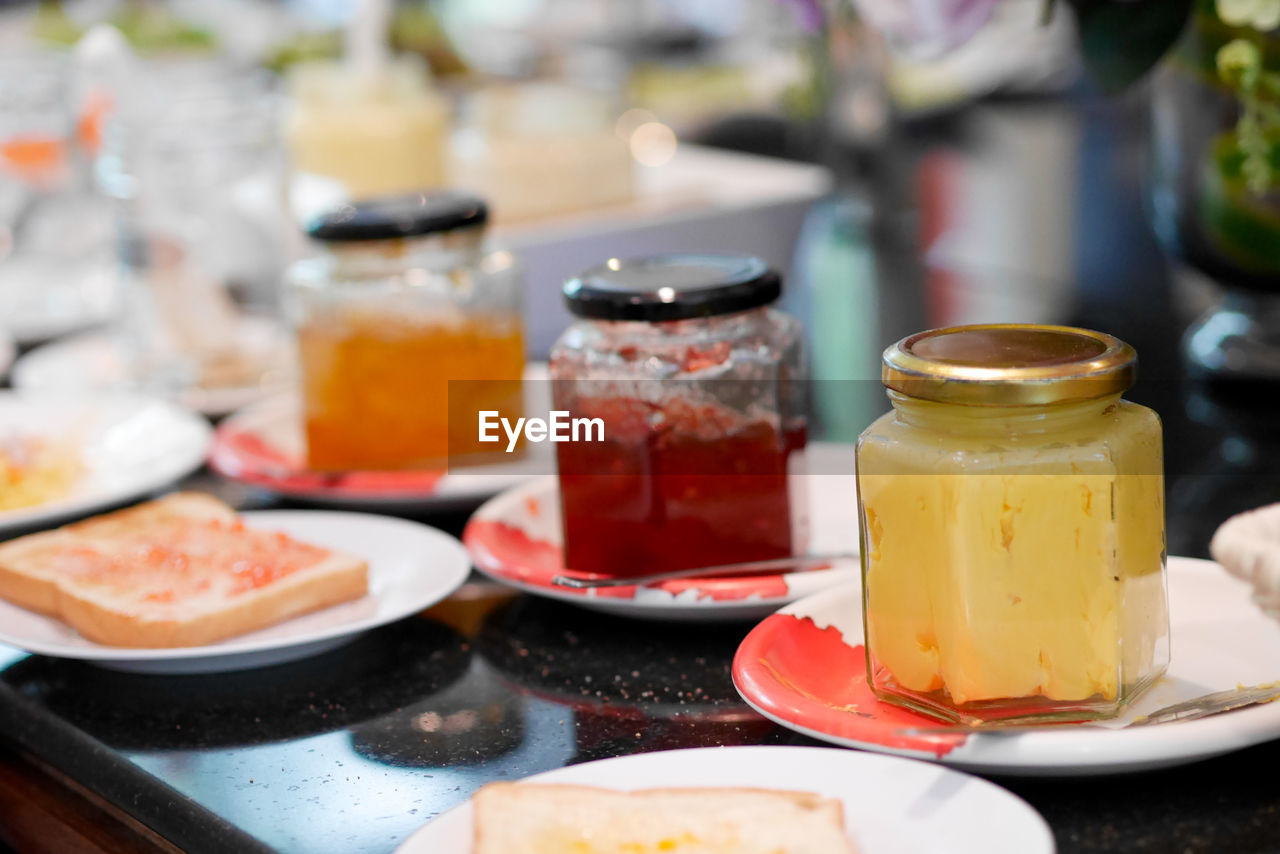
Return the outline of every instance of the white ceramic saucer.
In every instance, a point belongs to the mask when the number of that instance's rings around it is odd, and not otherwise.
[[[529,782],[585,785],[619,789],[686,787],[753,787],[807,791],[842,800],[845,810],[845,827],[860,854],[987,854],[992,851],[1025,854],[1053,854],[1054,842],[1048,826],[1035,810],[1011,793],[985,780],[925,763],[858,752],[813,747],[737,746],[663,751],[595,761],[531,776]],[[469,854],[472,850],[472,810],[469,802],[442,815],[414,834],[397,850],[401,854]]]
[[[265,629],[206,646],[163,649],[129,649],[102,645],[87,640],[61,622],[0,601],[0,642],[38,654],[89,661],[107,667],[138,672],[167,674],[228,671],[270,665],[318,654],[356,637],[361,632],[401,619],[446,598],[465,581],[471,566],[463,546],[451,535],[415,522],[376,515],[327,511],[281,511],[251,511],[240,515],[248,526],[280,531],[304,541],[348,552],[368,561],[370,593],[364,598],[305,615]]]

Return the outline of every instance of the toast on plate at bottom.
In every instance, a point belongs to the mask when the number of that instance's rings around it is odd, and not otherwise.
[[[363,596],[367,590],[367,564],[357,557],[298,541],[282,533],[247,528],[230,507],[209,495],[177,492],[154,501],[0,544],[0,598],[62,620],[90,640],[112,646],[151,648],[199,646],[272,625],[295,616]]]
[[[843,808],[840,801],[805,792],[743,788],[665,788],[625,792],[584,786],[530,783],[494,783],[481,788],[474,797],[474,854],[686,854],[856,854],[843,826]]]

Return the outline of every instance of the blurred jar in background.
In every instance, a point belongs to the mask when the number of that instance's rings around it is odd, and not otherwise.
[[[284,265],[282,167],[277,104],[268,79],[211,62],[159,68],[140,67],[139,79],[106,122],[98,173],[101,188],[116,201],[119,258],[124,278],[119,333],[123,354],[136,384],[172,393],[191,386],[206,388],[244,387],[259,383],[282,369],[281,340],[272,322],[247,316],[241,307],[264,309],[275,306],[277,284]]]
[[[460,126],[452,140],[450,164],[450,183],[482,194],[491,203],[498,221],[511,222],[623,203],[634,195],[634,163],[626,137],[619,134],[620,105],[606,94],[556,83],[539,82],[494,87],[473,93],[464,108]]]
[[[492,452],[493,445],[479,445],[476,418],[457,415],[495,409],[512,419],[520,417],[524,355],[520,272],[510,252],[485,250],[483,241],[488,212],[481,199],[454,192],[391,197],[343,206],[313,222],[308,234],[324,246],[324,254],[298,262],[289,271],[287,306],[299,343],[308,466],[323,470],[442,468],[453,458]]]
[[[432,87],[427,68],[420,60],[404,57],[379,65],[362,68],[341,63],[310,63],[293,68],[289,81],[291,104],[286,121],[286,136],[292,161],[291,205],[302,222],[341,202],[441,187],[445,182],[446,150],[449,127],[449,105]]]

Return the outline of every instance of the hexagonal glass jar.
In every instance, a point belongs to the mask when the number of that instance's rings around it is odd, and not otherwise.
[[[1108,335],[1063,327],[1000,325],[937,330],[910,337],[886,350],[883,376],[893,408],[861,434],[857,450],[868,680],[878,697],[945,719],[973,724],[1112,717],[1163,673],[1169,658],[1165,555],[1161,424],[1153,410],[1120,399],[1133,380],[1136,357],[1131,348]]]

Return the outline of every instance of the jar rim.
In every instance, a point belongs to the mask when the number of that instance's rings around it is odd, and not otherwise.
[[[986,406],[1034,405],[1092,399],[1122,393],[1133,385],[1136,378],[1137,353],[1128,344],[1108,334],[1070,326],[1007,323],[955,326],[921,332],[907,337],[888,347],[883,354],[882,381],[886,388],[914,398],[953,404]]]

